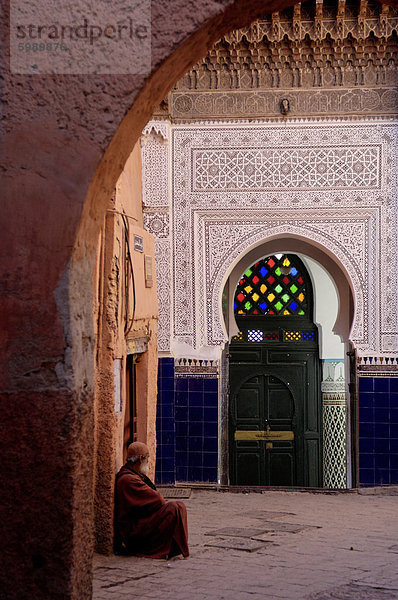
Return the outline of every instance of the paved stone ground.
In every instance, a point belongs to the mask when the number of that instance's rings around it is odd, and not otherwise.
[[[238,493],[202,490],[193,490],[191,497],[185,501],[188,511],[189,534],[191,555],[188,559],[158,560],[115,556],[109,557],[95,556],[93,600],[235,600],[256,599],[311,600],[398,600],[398,495],[343,493],[330,494],[318,493],[269,491],[261,493]]]

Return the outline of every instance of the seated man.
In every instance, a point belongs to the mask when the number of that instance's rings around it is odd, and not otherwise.
[[[181,501],[166,502],[155,486],[147,476],[149,449],[144,443],[135,442],[129,445],[126,464],[121,468],[116,478],[115,537],[115,549],[120,552],[154,558],[169,558],[181,554],[185,557],[189,556],[188,541],[187,514],[185,505]]]

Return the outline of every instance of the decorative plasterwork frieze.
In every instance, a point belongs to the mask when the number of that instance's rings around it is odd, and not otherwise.
[[[178,91],[172,93],[170,104],[171,117],[175,120],[187,121],[192,120],[246,118],[281,118],[281,103],[286,99],[289,104],[289,117],[312,116],[318,116],[327,117],[347,115],[371,116],[378,115],[385,116],[398,114],[398,93],[396,87],[383,88],[376,89],[318,89],[260,90],[221,92],[200,92],[190,91],[182,92]]]
[[[204,191],[215,194],[226,189],[230,191],[272,191],[276,189],[293,191],[317,189],[329,190],[350,189],[380,189],[380,145],[372,144],[358,146],[345,144],[316,148],[311,145],[299,147],[287,146],[282,149],[278,147],[236,148],[232,151],[228,148],[212,149],[192,149],[193,170],[192,191],[197,192]]]
[[[217,360],[186,359],[175,359],[174,364],[175,377],[183,377],[214,378],[218,378],[219,368],[219,364]]]

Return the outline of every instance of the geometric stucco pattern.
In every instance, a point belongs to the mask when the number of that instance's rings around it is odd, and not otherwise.
[[[333,122],[308,120],[296,122],[270,123],[198,123],[187,125],[171,125],[166,121],[161,122],[172,144],[170,148],[162,135],[156,134],[156,123],[146,126],[152,133],[143,148],[143,177],[151,180],[150,193],[144,192],[144,213],[148,230],[151,220],[156,224],[152,231],[157,239],[171,242],[171,265],[164,255],[162,268],[173,275],[173,287],[166,301],[167,286],[164,282],[160,306],[160,321],[172,326],[171,338],[189,348],[193,357],[200,348],[220,346],[227,340],[220,306],[223,287],[236,262],[254,246],[277,236],[297,236],[323,249],[336,260],[346,272],[351,283],[355,304],[355,313],[351,339],[362,356],[398,352],[395,292],[397,288],[396,195],[397,152],[395,122],[389,119]],[[173,164],[173,179],[169,187],[169,164]],[[172,298],[171,314],[167,308]]]
[[[306,148],[288,147],[283,149],[277,148],[236,149],[232,151],[223,149],[206,151],[202,150],[193,150],[193,158],[194,176],[193,181],[194,191],[206,191],[215,193],[221,190],[264,190],[287,189],[293,190],[308,189],[344,189],[348,188],[363,189],[378,188],[380,146],[375,145],[359,147],[331,147],[315,148],[311,146]]]

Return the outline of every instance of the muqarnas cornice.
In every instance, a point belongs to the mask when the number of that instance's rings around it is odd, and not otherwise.
[[[249,27],[233,31],[216,43],[206,56],[193,67],[176,85],[169,97],[169,111],[173,120],[247,118],[273,118],[288,114],[290,117],[326,115],[394,115],[398,113],[397,76],[397,37],[398,11],[386,5],[361,1],[356,8],[344,1],[326,5],[318,1],[297,4],[292,8],[256,21]]]

